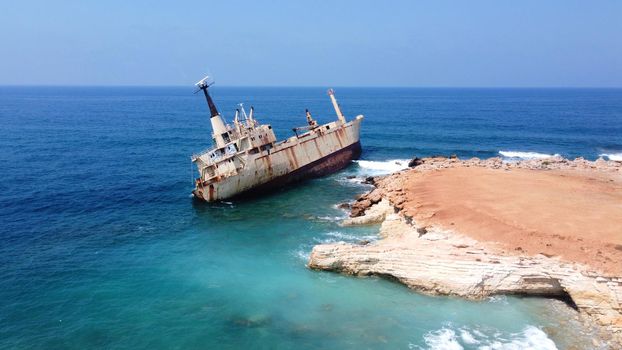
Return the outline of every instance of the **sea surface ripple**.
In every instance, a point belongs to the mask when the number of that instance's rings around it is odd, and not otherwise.
[[[361,348],[468,349],[491,348],[567,348],[584,330],[573,323],[573,313],[561,302],[527,298],[497,298],[480,302],[420,295],[392,282],[376,278],[356,278],[308,270],[304,264],[313,245],[323,242],[373,240],[378,227],[348,228],[337,225],[344,213],[335,206],[368,188],[350,176],[372,175],[399,169],[414,155],[455,154],[461,157],[530,156],[552,154],[593,159],[602,154],[613,158],[622,155],[622,89],[391,89],[337,88],[337,96],[348,119],[365,113],[362,132],[363,159],[341,172],[257,199],[208,204],[194,202],[189,196],[192,185],[190,154],[209,146],[210,134],[205,102],[189,88],[0,87],[0,301],[0,348],[90,349],[181,348],[186,349]],[[214,98],[228,119],[239,101],[255,107],[257,119],[272,124],[279,138],[290,136],[292,127],[304,124],[305,107],[322,123],[335,117],[323,88],[214,88]]]

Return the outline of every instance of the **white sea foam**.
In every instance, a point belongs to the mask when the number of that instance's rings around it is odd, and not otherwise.
[[[468,331],[464,329],[461,329],[460,332],[460,336],[462,340],[465,344],[476,344],[480,343],[474,336],[473,334],[472,334]]]
[[[350,209],[348,208],[341,207],[339,206],[343,203],[338,203],[340,204],[334,204],[332,207],[335,209],[337,209],[342,212],[342,214],[341,218],[344,219],[348,217],[349,217]]]
[[[441,329],[436,331],[430,332],[424,336],[424,340],[431,350],[432,349],[461,350],[465,348],[459,343],[458,338],[454,330],[446,328]]]
[[[508,339],[500,339],[491,341],[490,343],[479,347],[480,350],[491,350],[495,349],[508,350],[557,350],[555,343],[541,330],[539,328],[532,326],[528,326],[520,333],[514,334]]]
[[[490,303],[496,303],[500,304],[507,305],[509,304],[506,296],[504,295],[494,295],[487,298]]]
[[[558,154],[549,154],[534,152],[509,151],[499,151],[499,155],[500,154],[504,157],[514,159],[542,159],[552,157],[556,157],[560,155]]]
[[[428,349],[437,350],[443,349],[456,350],[461,350],[465,347],[472,348],[476,345],[479,350],[552,350],[558,349],[555,344],[542,330],[534,326],[527,326],[521,332],[508,334],[504,335],[495,331],[492,335],[487,335],[483,332],[479,330],[463,327],[456,330],[450,325],[437,330],[428,332],[424,337],[424,341]],[[411,346],[411,348],[417,348],[421,349],[421,347]]]
[[[353,161],[357,163],[361,170],[359,170],[363,173],[371,175],[380,175],[387,174],[399,171],[408,168],[409,160],[403,159],[390,159],[392,160],[380,161],[359,160]]]
[[[314,245],[317,244],[345,243],[351,243],[355,244],[364,241],[374,241],[378,239],[378,235],[362,235],[350,234],[338,231],[329,231],[313,238],[311,242],[301,245],[295,250],[289,253],[298,259],[306,263],[309,260],[311,251]]]
[[[332,232],[327,232],[326,235],[342,241],[349,242],[364,240],[372,240],[377,239],[377,235],[357,235],[349,234],[337,231],[330,231]]]
[[[367,186],[369,185],[363,183],[364,179],[366,178],[357,176],[353,177],[349,177],[351,176],[355,176],[347,173],[345,175],[349,176],[348,177],[340,177],[335,180],[345,185],[360,187],[361,186]]]
[[[347,215],[343,215],[339,216],[321,216],[315,217],[319,220],[333,222],[341,221],[347,217]]]
[[[310,256],[310,249],[301,248],[293,252],[293,255],[300,260],[306,263],[309,260]]]
[[[605,153],[599,154],[599,157],[604,157],[608,159],[609,160],[618,161],[622,161],[622,152],[617,152],[619,153]]]
[[[348,243],[358,243],[362,241],[374,241],[378,239],[378,235],[362,235],[350,234],[342,232],[336,231],[332,231],[330,232],[325,232],[322,236],[314,237],[313,241],[318,244],[322,244],[341,243],[339,242]]]

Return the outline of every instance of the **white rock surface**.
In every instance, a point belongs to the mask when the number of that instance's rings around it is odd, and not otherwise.
[[[587,321],[594,320],[610,333],[614,342],[622,342],[622,279],[618,277],[608,277],[590,270],[587,266],[562,262],[558,259],[544,256],[509,255],[489,243],[482,243],[455,232],[431,228],[418,228],[415,223],[408,223],[401,215],[394,213],[392,206],[380,203],[369,208],[363,216],[356,218],[364,223],[377,221],[379,217],[384,217],[380,230],[381,240],[367,245],[356,245],[341,243],[319,245],[314,247],[308,264],[309,268],[333,271],[356,275],[377,275],[393,278],[411,288],[425,293],[441,295],[455,295],[467,298],[481,298],[496,294],[518,294],[570,298]],[[369,211],[371,218],[364,219]],[[349,220],[348,224],[356,223]]]

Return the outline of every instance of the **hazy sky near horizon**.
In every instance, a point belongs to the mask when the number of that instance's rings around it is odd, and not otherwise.
[[[219,85],[268,86],[397,86],[445,87],[622,87],[622,1],[585,1],[561,0],[539,1],[349,1],[122,1],[20,1],[4,1],[0,15],[0,85],[190,85],[210,72]]]

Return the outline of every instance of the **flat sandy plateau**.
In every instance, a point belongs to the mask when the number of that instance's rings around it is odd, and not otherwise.
[[[404,213],[412,217],[422,226],[435,225],[457,231],[480,241],[497,242],[502,249],[520,253],[558,256],[567,261],[583,263],[609,274],[622,276],[622,183],[620,174],[572,169],[568,170],[502,169],[494,169],[483,167],[457,167],[425,171],[404,171],[402,195]]]

